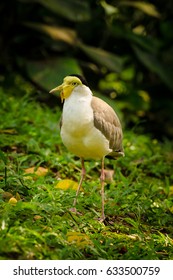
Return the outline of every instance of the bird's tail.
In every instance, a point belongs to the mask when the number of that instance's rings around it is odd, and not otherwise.
[[[116,159],[120,157],[124,157],[125,155],[124,151],[122,148],[121,150],[113,151],[105,157],[109,158],[113,158]]]

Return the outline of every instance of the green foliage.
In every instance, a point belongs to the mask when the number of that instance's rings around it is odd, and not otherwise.
[[[101,90],[103,95],[109,96],[115,95],[120,102],[126,126],[130,128],[139,123],[148,132],[160,139],[173,136],[172,124],[173,120],[172,114],[173,106],[170,101],[173,91],[172,77],[173,53],[172,43],[173,43],[172,23],[173,10],[171,0],[163,1],[108,1],[102,0],[98,1],[62,0],[12,0],[1,3],[2,16],[0,21],[2,26],[0,48],[2,71],[0,81],[9,84],[11,73],[17,72],[27,79],[39,90],[47,92],[61,81],[67,74],[80,73],[85,75],[92,89],[96,91]],[[127,69],[134,73],[127,79],[123,74]],[[140,95],[142,91],[148,96],[148,101]],[[109,76],[113,78],[111,83],[106,83]],[[102,81],[105,85],[104,90],[99,86]]]
[[[118,259],[173,259],[173,224],[172,220],[173,210],[173,177],[172,172],[173,164],[172,143],[168,141],[161,143],[145,135],[138,136],[132,131],[125,131],[124,144],[126,156],[116,161],[106,159],[107,168],[115,170],[114,181],[105,185],[105,206],[106,220],[104,224],[99,221],[101,206],[99,175],[100,166],[98,162],[86,162],[87,176],[80,193],[77,206],[78,210],[83,215],[76,215],[70,212],[75,192],[72,188],[66,189],[56,187],[60,179],[70,179],[77,182],[80,171],[80,162],[67,152],[61,142],[58,127],[58,121],[61,111],[53,110],[42,104],[38,104],[33,96],[33,89],[16,77],[17,87],[9,88],[8,93],[1,89],[0,94],[1,103],[0,112],[3,119],[0,124],[0,253],[0,259]],[[32,167],[36,170],[42,169],[47,172],[38,174],[31,172]],[[22,97],[23,88],[27,89],[28,95]],[[26,170],[30,170],[29,175]]]

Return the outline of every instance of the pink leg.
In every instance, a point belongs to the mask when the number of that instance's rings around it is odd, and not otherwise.
[[[101,174],[100,178],[101,186],[101,192],[102,206],[101,219],[99,220],[103,221],[105,220],[104,207],[104,182],[105,178],[104,169],[104,158],[103,156],[101,163]]]
[[[73,203],[74,208],[73,209],[74,211],[72,212],[76,212],[76,207],[77,199],[82,183],[84,178],[86,174],[86,172],[84,164],[84,160],[85,159],[81,158],[81,166],[82,164],[81,176],[79,184],[77,189],[76,196]]]

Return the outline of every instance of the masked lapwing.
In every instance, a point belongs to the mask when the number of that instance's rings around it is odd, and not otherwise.
[[[75,213],[76,210],[77,197],[86,173],[84,165],[84,159],[90,159],[101,160],[101,174],[100,176],[101,188],[102,208],[100,221],[105,219],[104,208],[104,182],[105,178],[104,169],[104,158],[109,155],[115,159],[120,156],[124,156],[124,153],[122,143],[123,135],[121,125],[118,117],[114,110],[105,102],[99,98],[94,96],[87,83],[84,78],[79,75],[69,75],[64,78],[63,83],[50,91],[52,93],[59,91],[63,103],[64,100],[61,123],[61,137],[64,144],[70,152],[81,158],[82,169],[80,180],[72,208]]]

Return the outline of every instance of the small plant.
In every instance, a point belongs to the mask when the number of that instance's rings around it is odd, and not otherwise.
[[[30,94],[22,98],[8,93],[8,97],[1,89],[0,95],[1,103],[0,113],[3,117],[0,126],[0,259],[7,259],[138,259],[173,259],[173,177],[172,173],[173,163],[172,144],[168,141],[160,143],[146,135],[137,135],[131,131],[125,131],[124,145],[127,156],[116,161],[107,159],[105,164],[109,170],[114,170],[113,180],[107,183],[105,187],[106,198],[105,207],[106,220],[104,224],[97,220],[101,204],[97,162],[86,162],[87,175],[81,192],[79,196],[78,211],[83,215],[76,215],[70,212],[79,176],[80,162],[69,153],[61,143],[58,127],[58,121],[60,117],[60,110],[55,111],[34,101]]]

